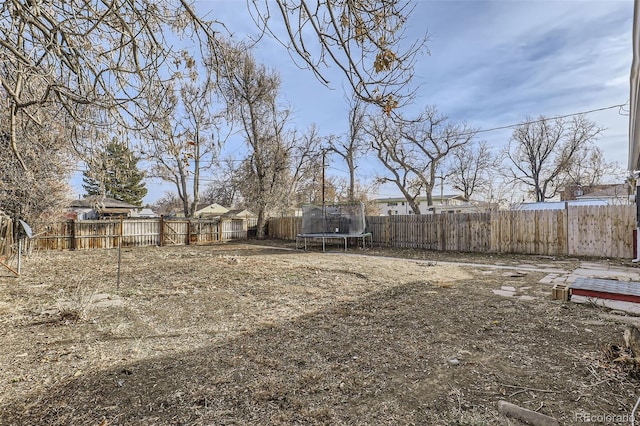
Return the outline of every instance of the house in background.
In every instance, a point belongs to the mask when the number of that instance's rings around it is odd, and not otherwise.
[[[570,186],[561,191],[561,201],[555,201],[535,202],[518,204],[512,207],[512,210],[562,210],[570,207],[591,206],[627,205],[632,203],[631,197],[633,188],[629,184],[625,183],[623,184],[615,184],[584,186]]]
[[[592,200],[581,200],[559,201],[535,202],[515,204],[512,208],[512,210],[524,211],[541,210],[563,210],[570,207],[591,206],[607,206],[607,201],[594,199]]]
[[[609,205],[628,205],[632,202],[630,197],[633,193],[631,185],[624,183],[626,184],[619,184],[611,185],[605,188],[599,189],[592,192],[586,193],[575,198],[578,200],[603,200]]]
[[[561,192],[561,201],[584,200],[594,200],[605,201],[607,205],[626,205],[631,203],[630,197],[633,193],[633,188],[626,182],[621,184],[594,185],[592,186],[570,186]]]
[[[494,205],[484,202],[467,200],[463,195],[445,195],[439,196],[434,194],[432,197],[433,206],[427,206],[427,197],[418,197],[416,200],[420,208],[421,214],[460,213],[476,213],[489,211],[496,208]],[[404,197],[395,197],[391,198],[383,198],[374,200],[381,216],[390,215],[410,215],[414,213],[409,204]]]
[[[132,213],[131,217],[138,218],[156,218],[160,216],[151,209],[149,208],[143,208],[135,211],[132,211]]]
[[[232,209],[222,214],[222,218],[241,219],[257,218],[257,215],[247,209]]]
[[[225,213],[229,211],[229,209],[217,203],[198,203],[193,214],[193,218],[209,218],[220,217]],[[179,218],[183,218],[186,216],[182,210],[170,215]]]
[[[89,220],[113,218],[125,218],[132,217],[137,211],[139,207],[121,201],[106,197],[95,196],[91,196],[81,199],[74,200],[69,204],[66,216],[68,219],[83,220]]]
[[[245,219],[258,217],[254,213],[246,209],[229,209],[217,203],[207,204],[198,204],[192,218],[203,219],[221,218],[238,219]],[[174,217],[179,218],[184,218],[185,216],[183,212],[175,213]]]
[[[229,209],[217,203],[213,203],[211,204],[198,204],[195,211],[193,215],[194,218],[206,218],[217,217],[221,216],[229,211]]]

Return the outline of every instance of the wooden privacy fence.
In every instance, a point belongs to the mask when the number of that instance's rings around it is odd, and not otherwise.
[[[32,225],[35,236],[31,244],[34,250],[71,250],[101,248],[117,248],[120,241],[123,247],[139,246],[186,245],[224,241],[247,238],[248,232],[255,224],[255,219],[205,219],[179,220],[159,218],[155,219],[92,220],[85,220],[81,221],[71,220],[61,222],[37,224]]]
[[[423,215],[374,216],[367,217],[367,230],[373,233],[373,243],[382,246],[408,248],[420,248],[442,251],[507,253],[573,256],[587,256],[621,258],[633,258],[633,232],[636,227],[635,205],[620,206],[588,206],[570,207],[564,210],[513,211],[498,211],[483,213],[466,213]],[[300,231],[302,223],[302,217],[282,217],[269,219],[268,229],[270,237],[293,240]]]

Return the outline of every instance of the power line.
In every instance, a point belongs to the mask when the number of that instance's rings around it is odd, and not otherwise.
[[[567,118],[580,115],[584,115],[616,108],[622,109],[628,102],[623,103],[625,104],[618,104],[600,108],[593,109],[585,111],[550,117],[541,118],[536,120],[527,121],[515,124],[508,125],[479,130],[470,132],[462,133],[459,135],[463,136],[494,131],[508,129],[530,124],[540,123],[545,121],[558,119]]]
[[[460,133],[459,136],[465,136],[483,133],[514,128],[524,125],[539,123],[550,120],[560,119],[589,114],[617,108],[624,112],[624,107],[628,104],[629,100],[622,104],[617,104],[605,107],[592,109],[573,113],[548,117],[507,125]],[[214,178],[201,177],[199,181],[209,183],[218,182],[221,180]],[[238,162],[243,162],[248,159],[227,158],[222,158],[222,161]],[[349,173],[346,171],[335,167],[327,165],[327,168],[335,170],[344,173]],[[291,155],[290,158],[301,158],[305,155]],[[241,149],[236,149],[231,155],[237,154]],[[87,170],[74,169],[75,172],[84,172]],[[364,178],[375,178],[375,175],[369,176],[368,175]],[[193,177],[188,176],[186,179],[193,180]],[[150,179],[164,179],[157,177],[153,177]],[[621,112],[618,112],[622,115],[628,115]]]
[[[494,127],[485,129],[472,130],[455,134],[458,136],[472,136],[481,133],[485,133],[494,131],[510,129],[525,125],[540,123],[546,121],[567,118],[582,115],[618,108],[620,109],[619,115],[628,115],[628,113],[625,114],[621,112],[624,111],[624,107],[630,102],[628,101],[622,104],[617,104],[605,107],[567,114],[541,118],[537,119],[513,124]],[[396,145],[415,145],[415,142],[405,141],[399,141]]]
[[[350,172],[339,168],[337,168],[333,166],[327,165],[326,168],[330,169],[344,173],[348,173]]]

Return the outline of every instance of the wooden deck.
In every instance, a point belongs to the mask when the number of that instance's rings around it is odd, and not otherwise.
[[[605,279],[584,277],[579,277],[570,285],[571,295],[575,295],[588,297],[637,303],[640,303],[640,282],[628,281],[621,281],[609,279]]]

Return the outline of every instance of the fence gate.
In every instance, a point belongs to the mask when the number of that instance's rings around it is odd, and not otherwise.
[[[177,245],[183,245],[187,243],[189,237],[190,229],[189,222],[183,221],[178,221],[164,220],[163,225],[161,242],[162,244]]]

